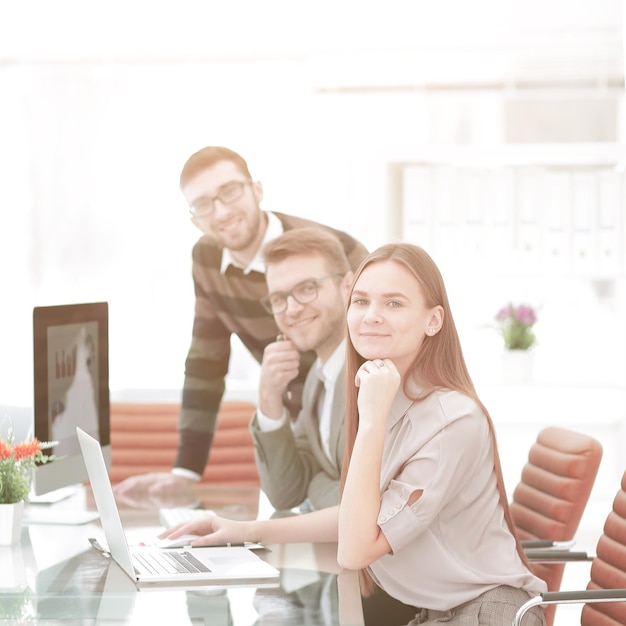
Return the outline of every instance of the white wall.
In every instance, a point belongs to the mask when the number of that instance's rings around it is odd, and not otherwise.
[[[412,162],[430,151],[458,145],[478,152],[507,144],[508,103],[530,93],[533,99],[571,102],[602,96],[616,101],[615,143],[623,144],[622,97],[616,83],[623,79],[618,1],[606,0],[590,9],[554,1],[546,3],[467,3],[456,2],[434,8],[418,3],[391,3],[384,15],[363,4],[314,5],[275,2],[224,7],[224,3],[183,3],[175,13],[165,4],[108,5],[97,10],[76,2],[41,3],[33,14],[17,3],[0,3],[0,155],[0,252],[3,323],[0,333],[0,402],[29,404],[31,391],[31,310],[34,305],[103,299],[110,301],[111,386],[114,393],[126,389],[179,389],[191,330],[193,297],[190,275],[190,250],[196,235],[177,187],[178,172],[189,153],[206,144],[225,144],[247,157],[253,176],[264,182],[266,208],[310,216],[351,232],[371,248],[402,235],[394,205],[390,164]],[[539,326],[542,348],[536,362],[536,377],[545,381],[582,380],[623,385],[623,337],[624,289],[620,278],[599,295],[593,283],[574,275],[555,283],[538,275],[493,278],[487,274],[469,278],[451,270],[447,279],[469,360],[478,381],[497,381],[498,339],[483,327],[491,321],[492,308],[517,293],[545,304]],[[592,355],[582,370],[567,371],[558,362],[572,364],[571,351]],[[572,115],[565,129],[587,128],[590,135],[597,131],[596,119],[578,119]],[[525,127],[535,138],[545,120],[530,116]],[[535,78],[542,88],[528,91],[525,81]],[[454,269],[457,259],[436,259]],[[583,82],[573,89],[567,81],[573,78]]]

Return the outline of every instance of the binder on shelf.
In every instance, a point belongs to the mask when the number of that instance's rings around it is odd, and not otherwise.
[[[457,188],[459,193],[458,204],[458,209],[456,213],[457,249],[462,256],[464,269],[468,271],[479,269],[485,259],[486,247],[485,231],[487,210],[489,198],[488,178],[484,169],[478,168],[466,168],[456,173],[460,184]]]
[[[620,241],[621,221],[623,213],[622,202],[623,188],[622,179],[623,175],[614,170],[607,170],[600,173],[598,177],[598,208],[596,261],[597,272],[601,275],[612,277],[619,275],[622,264]]]
[[[483,227],[485,234],[485,269],[489,272],[505,273],[512,271],[511,252],[515,245],[514,230],[515,182],[514,174],[511,168],[495,167],[488,170],[488,196],[486,203],[488,214]]]
[[[572,213],[571,222],[572,246],[572,269],[584,275],[593,274],[596,268],[596,251],[595,240],[596,236],[595,217],[597,210],[597,191],[596,178],[593,172],[588,170],[572,172],[572,183],[571,187],[572,199],[571,209]]]
[[[556,273],[566,272],[569,266],[571,256],[570,245],[570,207],[571,199],[570,176],[567,171],[546,171],[544,182],[544,200],[543,243],[542,249],[544,266],[547,271],[552,271]]]
[[[516,247],[521,264],[525,271],[531,270],[537,270],[541,267],[543,243],[542,238],[542,218],[544,210],[544,170],[534,167],[525,167],[518,170],[516,178],[516,239],[517,243]]]

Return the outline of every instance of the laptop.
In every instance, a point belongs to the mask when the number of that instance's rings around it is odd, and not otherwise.
[[[247,548],[238,546],[165,549],[154,546],[130,546],[124,531],[99,441],[77,427],[77,434],[95,501],[111,556],[133,581],[138,585],[145,583],[169,583],[190,582],[208,584],[247,584],[278,583],[280,572]]]

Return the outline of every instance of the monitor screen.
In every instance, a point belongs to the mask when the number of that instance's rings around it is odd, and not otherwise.
[[[35,307],[33,311],[34,383],[34,436],[41,441],[56,441],[56,445],[47,452],[54,454],[55,460],[35,468],[32,493],[37,496],[59,489],[79,484],[88,480],[76,434],[77,425],[100,441],[108,464],[110,467],[110,410],[108,352],[108,303],[98,302],[42,307]]]

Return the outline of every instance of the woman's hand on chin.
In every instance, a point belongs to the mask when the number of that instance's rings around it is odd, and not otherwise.
[[[388,413],[401,382],[401,377],[393,362],[389,359],[376,359],[364,362],[356,373],[355,384],[359,388],[358,395],[359,423],[365,425],[371,420],[382,420],[385,424]]]

